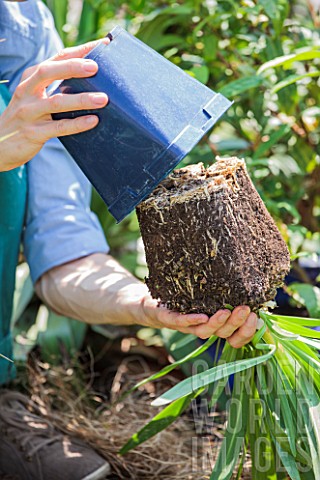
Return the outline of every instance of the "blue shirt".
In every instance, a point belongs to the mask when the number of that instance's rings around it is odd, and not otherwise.
[[[93,253],[108,251],[108,247],[102,230],[96,217],[90,210],[91,188],[89,182],[64,148],[57,138],[48,141],[38,154],[27,164],[28,184],[28,198],[26,220],[24,235],[24,251],[30,267],[32,279],[34,283],[40,276],[51,268]],[[37,64],[54,55],[62,48],[62,43],[55,29],[52,16],[41,0],[30,0],[20,3],[13,3],[0,0],[0,80],[9,80],[8,88],[13,93],[20,80],[21,75],[27,67]]]

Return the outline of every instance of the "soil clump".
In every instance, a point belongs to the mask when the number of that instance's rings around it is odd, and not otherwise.
[[[198,312],[210,315],[227,305],[235,306],[246,304],[254,310],[275,297],[277,288],[281,286],[290,268],[290,257],[288,249],[273,219],[267,210],[248,174],[244,160],[233,158],[218,159],[215,164],[205,169],[202,163],[173,171],[137,209],[138,217],[149,269],[149,276],[146,281],[152,295],[170,309],[185,313]]]

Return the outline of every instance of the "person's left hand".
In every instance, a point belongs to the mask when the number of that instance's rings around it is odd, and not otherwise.
[[[239,348],[250,342],[255,334],[257,327],[257,315],[251,311],[248,306],[238,306],[232,312],[226,309],[217,311],[213,316],[209,317],[203,314],[180,314],[167,309],[163,307],[158,307],[156,301],[149,296],[145,296],[143,303],[144,319],[143,323],[151,327],[158,328],[168,328],[180,331],[186,334],[192,334],[202,339],[206,339],[213,335],[226,339],[229,344],[235,348]]]
[[[51,269],[42,276],[36,285],[36,290],[39,296],[53,309],[58,313],[93,324],[140,325],[155,328],[167,328],[206,339],[213,335],[226,339],[234,348],[239,348],[249,342],[254,335],[257,327],[257,317],[248,306],[238,306],[231,312],[227,310],[220,310],[210,317],[202,313],[182,314],[158,306],[158,301],[152,298],[146,285],[142,283],[134,277],[109,255],[96,253],[67,263]]]

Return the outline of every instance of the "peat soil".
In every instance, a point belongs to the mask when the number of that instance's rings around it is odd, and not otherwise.
[[[199,312],[211,315],[228,304],[234,306],[245,304],[256,310],[266,302],[273,299],[290,267],[290,258],[288,249],[275,223],[265,206],[248,175],[244,161],[236,158],[219,159],[213,166],[205,169],[201,163],[174,171],[137,209],[141,232],[145,247],[149,276],[146,281],[153,297],[169,308],[186,313]]]

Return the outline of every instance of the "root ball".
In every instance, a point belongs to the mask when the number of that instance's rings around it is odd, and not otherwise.
[[[275,297],[277,287],[281,286],[290,266],[289,251],[276,226],[248,175],[244,161],[236,158],[218,159],[216,163],[206,170],[202,164],[192,165],[172,172],[137,209],[138,216],[149,269],[149,277],[146,281],[152,295],[168,308],[185,313],[198,312],[211,315],[227,304],[234,306],[245,304],[255,309]]]

